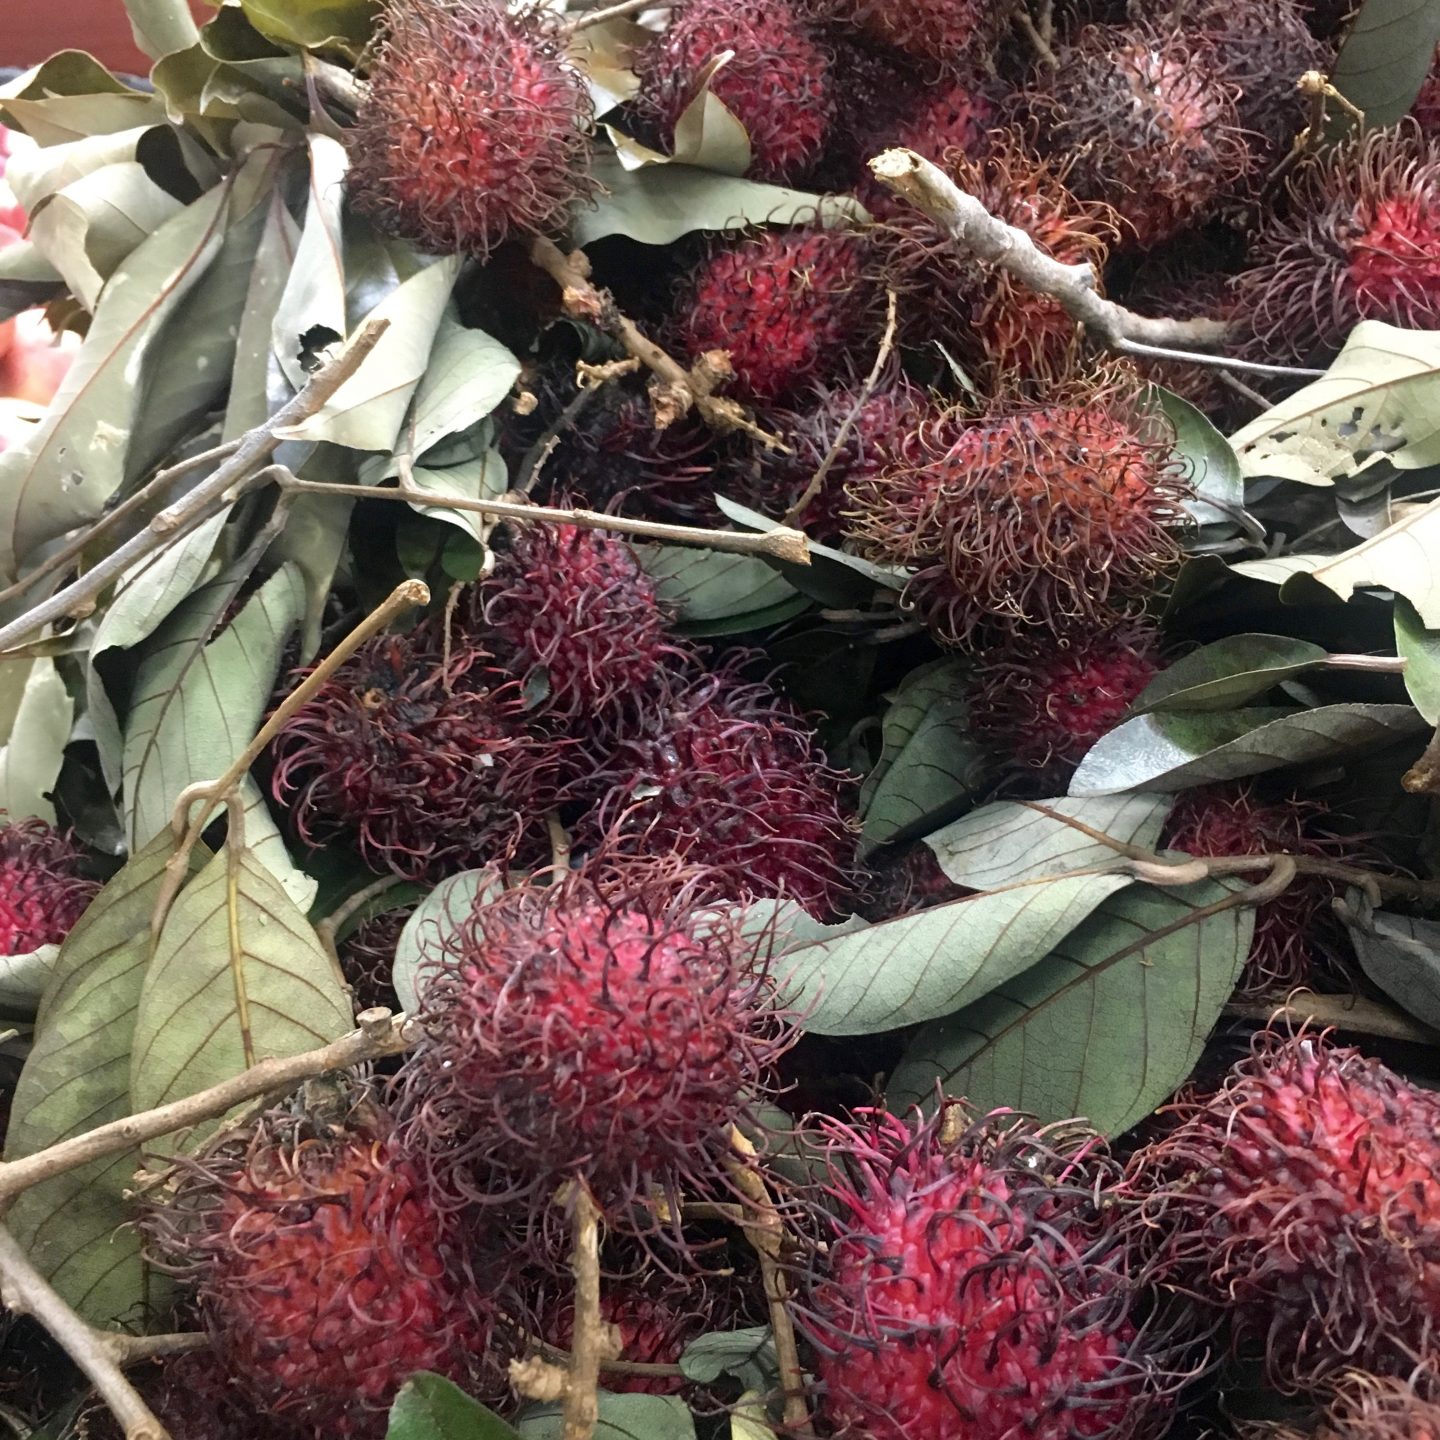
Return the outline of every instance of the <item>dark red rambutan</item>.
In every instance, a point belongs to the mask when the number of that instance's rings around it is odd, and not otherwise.
[[[1219,76],[1210,47],[1175,30],[1089,25],[1061,49],[1033,103],[1051,153],[1075,160],[1067,183],[1083,198],[1108,202],[1125,222],[1127,236],[1142,248],[1150,248],[1204,218],[1207,208],[1244,175],[1251,161],[1238,120],[1235,88]]]
[[[745,937],[721,917],[696,913],[697,878],[677,865],[591,865],[542,884],[527,883],[479,903],[424,955],[423,1040],[399,1074],[407,1144],[462,1202],[493,1199],[497,1168],[513,1190],[548,1204],[565,1176],[585,1178],[603,1203],[645,1195],[649,1187],[718,1173],[729,1129],[764,1092],[773,1062],[791,1040],[788,1019],[775,1007],[761,940]]]
[[[1370,1375],[1356,1370],[1345,1374],[1337,1384],[1323,1424],[1312,1434],[1300,1436],[1288,1430],[1272,1433],[1268,1440],[1440,1440],[1440,1405],[1435,1399],[1437,1379],[1429,1366],[1422,1375],[1409,1379]]]
[[[157,1261],[191,1280],[213,1347],[243,1398],[285,1422],[326,1435],[378,1437],[384,1433],[389,1402],[411,1373],[429,1369],[481,1390],[504,1392],[501,1328],[495,1304],[505,1276],[498,1246],[480,1285],[470,1267],[476,1255],[451,1241],[416,1166],[396,1145],[387,1120],[373,1105],[363,1103],[341,1125],[319,1126],[293,1116],[271,1115],[247,1132],[225,1137],[194,1161],[185,1161],[174,1198],[146,1219]]]
[[[1289,182],[1289,205],[1266,220],[1253,242],[1249,266],[1234,281],[1234,314],[1250,328],[1254,352],[1268,358],[1311,360],[1338,351],[1355,323],[1372,318],[1422,330],[1440,325],[1440,142],[1425,139],[1408,119],[1392,130],[1374,131],[1357,140],[1334,146],[1300,167]]]
[[[562,229],[572,205],[592,192],[586,132],[592,109],[582,78],[563,58],[561,42],[539,8],[513,14],[501,0],[389,0],[382,11],[367,97],[347,138],[351,161],[349,188],[355,204],[384,229],[432,252],[486,254],[510,235]]]
[[[100,888],[99,883],[77,873],[83,854],[69,832],[59,831],[40,819],[31,818],[0,825],[0,955],[28,954],[44,945],[61,943]]]
[[[337,947],[342,971],[352,992],[354,1008],[357,1014],[369,1008],[384,1007],[396,1012],[402,1009],[393,984],[394,961],[400,936],[415,907],[413,903],[375,913],[360,923]]]
[[[683,654],[667,636],[667,615],[656,598],[655,587],[628,543],[611,533],[569,525],[538,524],[512,530],[509,549],[499,555],[493,574],[475,590],[469,624],[475,640],[490,644],[509,673],[518,680],[534,709],[548,718],[591,721],[649,683],[662,663]]]
[[[1040,1440],[1161,1435],[1170,1425],[1185,1373],[1175,1370],[1177,1339],[1151,1310],[1113,1217],[1122,1204],[1118,1168],[1103,1151],[1103,1142],[1077,1121],[1045,1128],[1001,1111],[967,1125],[952,1104],[930,1121],[907,1122],[880,1111],[858,1111],[855,1126],[821,1120],[831,1168],[820,1209],[829,1247],[798,1317],[815,1348],[814,1367],[823,1388],[820,1409],[839,1435],[870,1440],[1008,1440],[1021,1434]]]
[[[1170,813],[1162,839],[1167,847],[1200,857],[1232,855],[1286,854],[1339,860],[1346,858],[1346,842],[1321,828],[1326,809],[1316,802],[1293,799],[1262,801],[1251,784],[1239,782],[1183,792]],[[1256,908],[1254,937],[1237,992],[1243,997],[1277,996],[1299,987],[1350,988],[1352,981],[1318,944],[1338,884],[1322,876],[1300,874],[1278,897]]]
[[[656,697],[636,729],[617,745],[604,771],[609,789],[588,822],[594,839],[621,856],[678,855],[707,871],[700,887],[709,900],[783,895],[822,919],[843,910],[855,889],[856,826],[849,812],[850,777],[826,765],[815,736],[802,717],[767,684],[744,682],[734,665],[693,678],[677,678],[666,695]]]
[[[522,729],[524,704],[520,687],[494,668],[487,654],[465,645],[453,645],[448,656],[437,626],[425,625],[407,637],[383,635],[363,645],[283,728],[274,743],[273,792],[306,844],[317,847],[335,836],[353,840],[369,867],[419,880],[514,854],[527,824],[553,806],[561,756],[555,742]]]
[[[1066,780],[1092,745],[1121,721],[1129,707],[1159,669],[1160,634],[1149,624],[1124,621],[1102,629],[1022,632],[1005,636],[999,644],[980,652],[972,675],[971,720],[975,730],[1032,783],[1051,792]]]
[[[1131,1158],[1128,1179],[1142,1197],[1138,1241],[1154,1248],[1162,1278],[1227,1311],[1239,1351],[1263,1355],[1269,1381],[1288,1391],[1306,1389],[1348,1367],[1403,1377],[1434,1351],[1440,1301],[1440,1100],[1355,1050],[1333,1048],[1323,1037],[1262,1034],[1216,1094],[1184,1107],[1178,1129]]]
[[[869,270],[869,243],[862,235],[848,229],[808,225],[762,231],[739,240],[717,244],[690,276],[672,321],[680,345],[692,359],[715,349],[729,352],[736,393],[754,401],[776,400],[838,372],[848,358],[878,339],[883,312],[876,283]]]
[[[709,89],[745,127],[751,143],[750,176],[767,181],[797,180],[820,158],[833,117],[834,105],[830,77],[830,56],[785,0],[682,0],[666,33],[643,52],[637,67],[641,85],[639,112],[668,135],[698,93],[701,75],[713,59],[727,51],[732,56],[710,78]]]
[[[837,0],[832,7],[837,17],[845,17],[867,36],[895,48],[921,64],[932,77],[969,66],[984,55],[997,38],[995,10],[980,0],[914,0],[898,5],[882,0]]]
[[[879,922],[914,913],[957,898],[967,892],[944,873],[933,850],[922,841],[907,848],[898,855],[886,857],[874,866],[867,880],[862,898],[862,912],[869,921]]]
[[[1143,407],[1138,390],[1117,373],[1056,390],[1050,403],[998,400],[982,418],[956,420],[953,432],[937,426],[921,460],[890,466],[875,479],[851,482],[850,532],[866,552],[881,560],[916,567],[909,594],[939,640],[949,645],[967,645],[982,625],[1019,626],[1103,622],[1143,601],[1179,562],[1180,550],[1170,528],[1182,522],[1185,483],[1173,464],[1168,428]]]

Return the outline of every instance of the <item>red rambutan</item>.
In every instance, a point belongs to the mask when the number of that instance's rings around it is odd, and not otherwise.
[[[83,854],[68,832],[60,832],[42,820],[30,818],[0,826],[0,955],[24,955],[44,945],[61,943],[100,888],[99,883],[76,873]]]
[[[956,1127],[961,1112],[949,1104],[933,1120],[908,1123],[884,1112],[860,1111],[854,1127],[823,1119],[831,1170],[821,1209],[829,1246],[799,1317],[814,1346],[822,1412],[840,1435],[876,1440],[1008,1440],[1021,1434],[1039,1440],[1156,1436],[1169,1427],[1184,1374],[1171,1373],[1176,1341],[1144,1308],[1142,1287],[1130,1272],[1128,1250],[1107,1212],[1119,1205],[1118,1172],[1096,1136],[1076,1121],[1045,1128],[1004,1112]]]
[[[700,75],[715,57],[729,51],[732,57],[713,74],[708,88],[742,123],[751,141],[750,176],[767,181],[798,180],[820,157],[834,115],[827,54],[785,0],[686,0],[677,8],[668,30],[642,54],[638,69],[641,85],[639,113],[662,129],[666,137],[697,94]]]
[[[1326,810],[1318,803],[1293,799],[1262,801],[1249,783],[1232,783],[1183,792],[1169,815],[1162,839],[1167,847],[1200,857],[1235,855],[1284,854],[1341,859],[1345,842],[1317,827]],[[1341,972],[1327,973],[1324,954],[1316,947],[1317,927],[1329,915],[1329,901],[1337,892],[1336,883],[1320,875],[1298,875],[1278,897],[1256,908],[1254,937],[1237,992],[1243,997],[1280,996],[1298,987],[1327,982],[1348,988],[1350,981]]]
[[[1252,244],[1250,266],[1234,279],[1235,314],[1251,329],[1255,352],[1267,358],[1311,360],[1338,351],[1355,323],[1371,318],[1418,330],[1440,326],[1440,141],[1425,140],[1413,121],[1405,120],[1393,130],[1372,131],[1361,139],[1334,146],[1300,167],[1289,182],[1289,206],[1266,221]]]
[[[352,991],[354,1008],[357,1014],[369,1008],[382,1007],[398,1012],[402,1008],[393,985],[393,969],[400,936],[415,907],[412,903],[375,913],[360,923],[337,947],[342,971]]]
[[[745,398],[762,401],[778,399],[837,372],[846,357],[862,351],[878,333],[883,314],[875,281],[869,270],[869,242],[853,230],[807,225],[765,231],[742,239],[717,245],[691,275],[673,321],[682,348],[692,359],[712,350],[727,350],[735,375],[734,390]]]
[[[1143,1198],[1138,1230],[1139,1242],[1154,1247],[1163,1278],[1228,1312],[1239,1350],[1263,1354],[1269,1380],[1287,1391],[1306,1388],[1349,1367],[1403,1377],[1434,1351],[1440,1304],[1440,1100],[1355,1050],[1333,1048],[1323,1037],[1262,1034],[1215,1095],[1184,1107],[1178,1129],[1132,1157],[1128,1178]]]
[[[851,535],[876,559],[918,568],[909,588],[912,599],[942,644],[966,645],[980,627],[1106,622],[1145,599],[1179,561],[1180,549],[1170,529],[1183,521],[1184,480],[1172,461],[1167,427],[1142,406],[1139,392],[1121,377],[1073,383],[1046,403],[998,400],[985,416],[935,428],[920,462],[891,465],[878,478],[851,483]]]
[[[1081,197],[1107,202],[1120,215],[1135,243],[1148,249],[1202,219],[1207,208],[1246,173],[1251,158],[1238,122],[1235,88],[1219,77],[1210,48],[1178,32],[1090,25],[1060,51],[1034,103],[1052,154],[1075,159],[1067,182]]]
[[[1159,668],[1159,634],[1146,623],[1123,622],[1100,630],[1022,632],[1006,636],[997,646],[981,651],[972,675],[971,718],[975,731],[1040,788],[1052,790],[1065,782],[1093,743],[1116,726]]]
[[[996,40],[995,11],[980,0],[911,0],[899,5],[882,0],[839,0],[832,5],[836,14],[847,19],[867,35],[921,62],[931,74],[946,73],[975,62]]]
[[[350,192],[357,206],[383,228],[431,252],[487,254],[510,234],[530,234],[562,228],[572,204],[592,193],[586,134],[592,109],[583,80],[562,57],[561,44],[539,9],[512,14],[501,0],[388,0],[379,22],[379,44],[369,76],[369,93],[349,134]]]
[[[933,850],[922,842],[917,842],[898,855],[884,858],[871,871],[863,897],[863,913],[869,921],[878,922],[917,912],[960,897],[966,892],[944,873]]]
[[[617,745],[605,770],[610,788],[587,823],[596,839],[618,855],[653,856],[676,854],[707,871],[701,886],[707,900],[783,895],[822,919],[843,910],[855,887],[856,826],[846,804],[851,778],[825,765],[813,730],[768,684],[744,682],[733,666],[694,678],[676,680],[668,694],[653,701],[640,725]]]
[[[283,1420],[332,1436],[382,1436],[390,1400],[416,1370],[436,1371],[474,1387],[503,1390],[504,1367],[495,1348],[500,1331],[493,1300],[504,1274],[497,1263],[479,1285],[470,1269],[472,1254],[450,1242],[416,1168],[396,1147],[386,1121],[372,1103],[364,1102],[344,1125],[323,1128],[290,1116],[267,1116],[247,1134],[226,1136],[196,1161],[185,1162],[174,1199],[146,1219],[159,1262],[192,1280],[213,1347],[244,1397]]]
[[[314,848],[337,836],[353,839],[370,868],[419,879],[513,855],[527,824],[553,806],[562,755],[555,741],[522,730],[524,703],[519,685],[508,681],[480,650],[456,645],[448,656],[436,627],[427,624],[406,637],[382,635],[362,646],[285,726],[274,742],[273,794],[288,809],[301,840]]]
[[[601,1200],[634,1199],[653,1185],[718,1173],[729,1129],[764,1092],[772,1063],[790,1041],[789,1021],[774,1003],[760,939],[745,937],[714,913],[695,913],[696,879],[676,864],[615,866],[592,864],[543,884],[526,883],[476,905],[424,956],[421,1024],[427,1037],[405,1062],[399,1077],[408,1148],[429,1158],[437,1178],[461,1203],[495,1198],[497,1171],[515,1192],[548,1201],[566,1176],[584,1178]]]
[[[1437,1382],[1433,1369],[1427,1367],[1416,1383],[1412,1380],[1370,1375],[1357,1371],[1346,1374],[1337,1384],[1323,1424],[1312,1434],[1299,1436],[1288,1430],[1270,1433],[1269,1440],[1440,1440],[1440,1405],[1434,1398]]]

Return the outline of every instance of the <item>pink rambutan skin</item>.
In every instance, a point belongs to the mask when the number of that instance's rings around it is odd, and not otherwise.
[[[1081,1126],[1044,1128],[1002,1111],[966,1125],[952,1104],[928,1121],[905,1121],[883,1112],[859,1112],[852,1127],[828,1118],[819,1122],[830,1165],[823,1216],[828,1246],[798,1316],[815,1348],[815,1370],[824,1388],[821,1409],[838,1434],[876,1440],[1000,1440],[1022,1434],[1041,1440],[1160,1435],[1174,1418],[1174,1392],[1187,1376],[1166,1370],[1173,1338],[1138,1315],[1139,1286],[1128,1272],[1126,1251],[1100,1202],[1107,1195],[1118,1199],[1118,1169]]]
[[[1239,1350],[1263,1355],[1268,1380],[1285,1391],[1307,1389],[1349,1367],[1405,1377],[1433,1348],[1440,1303],[1440,1099],[1352,1049],[1336,1048],[1320,1035],[1259,1035],[1251,1056],[1235,1066],[1218,1093],[1180,1107],[1178,1128],[1131,1159],[1128,1178],[1141,1198],[1140,1241],[1154,1250],[1164,1278],[1228,1313]]]
[[[433,252],[487,254],[508,236],[561,229],[573,203],[592,194],[586,133],[592,109],[582,78],[561,58],[560,45],[538,9],[513,15],[500,0],[389,0],[380,19],[380,44],[369,77],[369,95],[348,135],[351,166],[348,185],[357,205],[385,229]]]
[[[82,854],[72,837],[39,819],[29,818],[0,826],[0,955],[24,955],[42,946],[62,942],[100,888],[99,883],[76,873]]]
[[[696,96],[701,73],[712,60],[728,50],[732,57],[710,78],[709,89],[745,127],[752,148],[748,174],[763,181],[797,180],[821,155],[835,110],[830,77],[830,58],[784,0],[687,0],[677,9],[668,31],[642,55],[638,68],[641,84],[639,110],[669,133]]]

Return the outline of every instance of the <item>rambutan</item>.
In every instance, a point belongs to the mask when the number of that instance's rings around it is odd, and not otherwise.
[[[734,393],[750,400],[774,401],[837,373],[846,357],[861,352],[878,335],[883,315],[876,283],[869,271],[869,244],[862,235],[849,229],[806,225],[766,230],[742,239],[716,244],[690,277],[672,320],[680,346],[693,358],[714,350],[727,351],[735,374]]]
[[[1245,174],[1251,160],[1238,120],[1235,88],[1218,75],[1210,47],[1179,32],[1148,28],[1089,25],[1060,51],[1033,103],[1052,154],[1075,159],[1068,183],[1083,198],[1107,202],[1119,213],[1134,244],[1149,249],[1203,218],[1208,207]]]
[[[1159,633],[1146,623],[1124,622],[1099,630],[1071,629],[1057,634],[1040,630],[1007,635],[997,646],[981,651],[972,675],[971,718],[974,730],[1031,783],[1051,793],[1066,780],[1091,746],[1116,725],[1159,668]]]
[[[481,1285],[471,1270],[472,1246],[453,1244],[415,1166],[396,1145],[387,1120],[373,1103],[361,1100],[340,1125],[325,1126],[291,1115],[268,1115],[246,1133],[226,1135],[194,1161],[184,1161],[174,1198],[145,1220],[158,1262],[191,1280],[214,1348],[241,1394],[279,1419],[326,1435],[383,1436],[389,1403],[410,1374],[434,1370],[476,1388],[504,1391],[495,1298],[504,1281],[498,1245]]]
[[[902,52],[936,76],[967,66],[985,55],[997,37],[995,11],[980,0],[912,0],[899,5],[882,0],[838,0],[832,8],[868,36]]]
[[[696,913],[697,879],[675,863],[618,866],[593,862],[543,885],[529,882],[478,903],[424,955],[421,1025],[426,1035],[399,1075],[406,1139],[460,1203],[494,1199],[497,1171],[515,1192],[548,1204],[564,1178],[584,1178],[603,1203],[642,1197],[650,1188],[717,1173],[731,1127],[764,1092],[774,1060],[790,1041],[790,1023],[776,1006],[764,966],[763,939],[747,937],[715,913]]]
[[[1172,461],[1167,427],[1143,406],[1139,390],[1117,373],[1055,390],[1047,403],[998,399],[987,414],[927,433],[924,458],[891,466],[873,480],[851,481],[850,533],[866,552],[883,561],[916,567],[909,596],[942,644],[969,645],[978,628],[1106,622],[1148,598],[1181,557],[1171,528],[1183,522],[1185,483]]]
[[[396,1012],[402,1009],[393,985],[394,965],[399,939],[405,925],[415,908],[413,903],[377,912],[363,921],[337,946],[342,972],[352,992],[354,1007],[357,1014],[369,1008],[384,1007]]]
[[[752,145],[749,175],[763,181],[797,180],[819,159],[825,143],[834,112],[829,56],[785,0],[682,0],[665,34],[643,52],[637,67],[641,85],[638,112],[660,128],[666,138],[698,92],[701,74],[714,58],[730,51],[730,57],[710,78],[709,89],[743,124]]]
[[[1355,1371],[1345,1374],[1337,1383],[1323,1423],[1317,1430],[1300,1434],[1289,1429],[1265,1431],[1265,1440],[1440,1440],[1440,1404],[1434,1399],[1437,1381],[1432,1367],[1427,1367],[1417,1379],[1398,1379]]]
[[[1200,857],[1275,854],[1341,859],[1345,848],[1342,839],[1319,828],[1326,811],[1319,803],[1295,799],[1261,800],[1251,783],[1240,782],[1186,791],[1176,800],[1161,838],[1167,847]],[[1278,897],[1256,908],[1254,937],[1237,992],[1244,998],[1282,995],[1298,987],[1349,985],[1344,973],[1327,969],[1327,958],[1317,943],[1317,929],[1330,914],[1330,900],[1337,892],[1337,883],[1318,875],[1298,875]]]
[[[35,817],[0,826],[0,955],[21,955],[63,941],[101,886],[98,882],[80,875],[78,868],[83,856],[72,836]]]
[[[766,683],[746,683],[733,665],[693,678],[677,678],[666,695],[655,697],[637,728],[617,745],[605,770],[609,790],[586,823],[594,838],[618,855],[649,856],[676,854],[707,871],[701,887],[709,900],[783,895],[822,919],[843,910],[855,887],[856,828],[847,801],[852,779],[826,765],[815,735],[801,716]]]
[[[1239,1352],[1264,1356],[1268,1380],[1287,1391],[1307,1388],[1350,1367],[1401,1377],[1434,1353],[1440,1296],[1440,1099],[1352,1049],[1335,1048],[1323,1036],[1262,1034],[1215,1095],[1184,1106],[1178,1129],[1132,1157],[1127,1178],[1143,1198],[1136,1235],[1154,1249],[1163,1278],[1228,1313]]]
[[[1105,1154],[1102,1141],[1077,1121],[1044,1128],[1003,1111],[966,1124],[952,1101],[934,1119],[907,1122],[880,1111],[859,1111],[854,1126],[827,1119],[819,1122],[831,1169],[818,1210],[828,1235],[825,1256],[798,1316],[814,1347],[822,1413],[839,1435],[876,1440],[1008,1440],[1021,1434],[1039,1440],[1160,1435],[1170,1426],[1184,1373],[1173,1372],[1177,1342],[1151,1310],[1112,1215],[1121,1202],[1119,1168]]]
[[[514,855],[528,823],[553,806],[562,755],[555,741],[524,731],[521,687],[497,670],[484,652],[461,644],[447,649],[436,625],[424,625],[408,636],[381,635],[360,648],[283,728],[274,743],[273,795],[287,809],[302,840],[314,848],[337,836],[354,841],[368,866],[416,880]]]
[[[1250,264],[1234,281],[1235,315],[1249,327],[1255,352],[1266,358],[1312,360],[1338,351],[1355,323],[1372,318],[1407,328],[1424,329],[1440,326],[1440,141],[1427,140],[1408,118],[1392,130],[1378,130],[1331,148],[1301,166],[1289,180],[1289,205],[1266,220],[1252,244]]]
[[[487,254],[506,237],[562,229],[573,204],[594,191],[588,172],[589,96],[580,75],[563,59],[561,43],[541,8],[512,13],[501,0],[388,0],[381,14],[367,98],[347,139],[351,160],[349,190],[355,204],[384,229],[431,252]]]
[[[957,898],[967,893],[944,873],[933,850],[922,841],[905,848],[900,854],[887,856],[874,865],[868,878],[862,898],[862,912],[869,921],[879,922],[914,913]]]

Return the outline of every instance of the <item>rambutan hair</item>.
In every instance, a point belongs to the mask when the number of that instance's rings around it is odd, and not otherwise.
[[[1300,166],[1290,179],[1288,204],[1263,224],[1251,246],[1249,265],[1233,280],[1234,314],[1250,331],[1249,349],[1263,358],[1311,360],[1335,353],[1358,322],[1369,318],[1419,330],[1440,326],[1440,142],[1425,138],[1408,118],[1395,127],[1331,147]]]
[[[877,40],[920,62],[927,77],[932,78],[964,69],[987,57],[998,37],[996,11],[981,0],[909,0],[901,5],[882,0],[834,0],[831,9],[873,40]]]
[[[0,825],[0,955],[28,954],[44,945],[61,943],[100,889],[100,883],[78,872],[84,854],[69,831],[61,831],[36,817]]]
[[[384,229],[431,252],[487,254],[508,237],[562,229],[573,204],[593,193],[587,134],[592,108],[582,77],[563,59],[561,42],[544,10],[536,8],[513,14],[502,0],[388,0],[381,13],[366,99],[347,137],[351,163],[349,190],[355,204]]]

